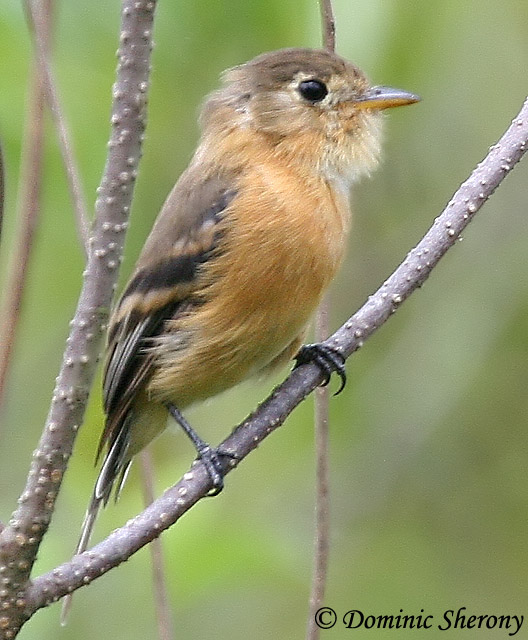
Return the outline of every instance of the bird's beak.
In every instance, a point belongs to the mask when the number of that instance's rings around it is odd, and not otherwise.
[[[402,90],[389,87],[380,86],[376,86],[371,88],[360,97],[355,99],[356,108],[363,109],[377,109],[379,110],[411,104],[420,101],[420,97],[412,93]]]

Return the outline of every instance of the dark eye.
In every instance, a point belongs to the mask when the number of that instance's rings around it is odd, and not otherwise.
[[[299,91],[302,97],[307,100],[311,102],[318,102],[324,99],[328,92],[326,85],[322,82],[317,80],[308,80],[302,81],[299,85]]]

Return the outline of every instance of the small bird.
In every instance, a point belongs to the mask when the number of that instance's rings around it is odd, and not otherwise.
[[[118,496],[133,457],[166,428],[168,413],[182,426],[193,442],[210,475],[216,492],[223,486],[221,456],[230,454],[212,448],[199,438],[179,410],[231,387],[249,376],[275,368],[295,357],[298,363],[317,361],[328,379],[334,369],[344,378],[343,357],[322,345],[302,345],[309,320],[342,260],[350,224],[349,189],[352,183],[375,168],[380,154],[381,110],[419,101],[417,95],[388,87],[372,87],[358,67],[329,51],[292,47],[263,54],[223,73],[223,86],[206,99],[200,118],[202,135],[193,158],[170,193],[145,244],[132,275],[112,313],[109,325],[104,384],[105,425],[97,454],[106,453],[85,518],[77,552],[86,550],[99,507],[107,502],[114,487]]]

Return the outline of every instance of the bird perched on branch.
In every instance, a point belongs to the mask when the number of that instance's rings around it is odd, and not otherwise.
[[[381,110],[418,101],[417,95],[385,87],[372,87],[358,67],[326,50],[286,49],[263,54],[223,73],[223,86],[206,99],[200,119],[202,133],[196,152],[167,199],[146,242],[133,273],[112,314],[109,327],[104,384],[105,426],[98,450],[105,455],[84,523],[77,552],[85,550],[99,507],[108,500],[113,488],[118,493],[133,457],[165,428],[169,412],[191,437],[217,491],[223,486],[221,455],[229,455],[204,443],[180,414],[180,409],[223,391],[247,377],[282,364],[295,357],[298,364],[314,360],[328,377],[335,369],[345,381],[343,356],[323,345],[302,345],[306,326],[341,262],[349,229],[349,185],[376,166],[380,152]]]

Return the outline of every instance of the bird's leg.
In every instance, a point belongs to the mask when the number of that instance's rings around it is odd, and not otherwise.
[[[199,436],[175,405],[169,402],[166,406],[170,414],[180,426],[191,441],[198,454],[198,458],[202,461],[213,485],[213,489],[209,496],[215,496],[224,488],[224,470],[221,458],[226,457],[233,459],[238,459],[236,455],[228,451],[212,447]]]
[[[344,388],[347,380],[345,366],[345,358],[338,350],[323,343],[304,344],[299,350],[295,358],[295,363],[294,368],[309,363],[315,363],[326,376],[321,386],[325,386],[329,383],[332,373],[337,373],[341,381],[340,387],[334,395],[338,395]]]

